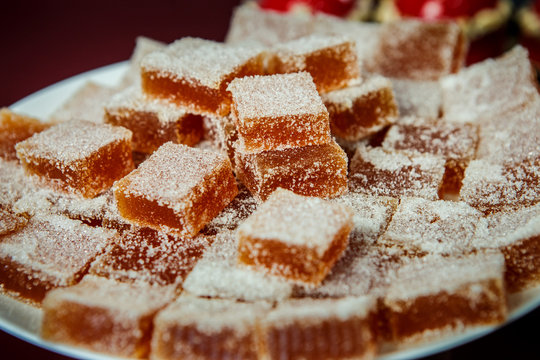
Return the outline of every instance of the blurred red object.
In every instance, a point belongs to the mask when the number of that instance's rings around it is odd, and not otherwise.
[[[396,6],[400,13],[405,16],[410,16],[428,19],[451,19],[461,17],[470,17],[476,15],[480,10],[496,8],[498,0],[474,0],[470,1],[462,0],[395,0]]]
[[[306,7],[313,12],[321,12],[338,16],[346,16],[353,8],[357,0],[263,0],[258,3],[262,8],[285,12],[292,10],[296,7],[301,6]]]

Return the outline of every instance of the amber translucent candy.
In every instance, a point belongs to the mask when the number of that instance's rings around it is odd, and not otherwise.
[[[244,153],[238,149],[235,156],[236,174],[239,180],[258,198],[264,200],[276,189],[280,187],[290,190],[300,195],[321,197],[328,198],[337,196],[347,191],[347,157],[344,151],[333,141],[328,144],[308,146],[278,150],[268,151],[252,154]]]
[[[48,215],[48,216],[31,218],[26,226],[19,230],[10,234],[0,236],[0,282],[5,290],[23,299],[40,304],[47,292],[54,288],[72,285],[78,282],[87,271],[90,263],[114,239],[114,234],[100,229],[96,229],[62,216]]]
[[[333,90],[346,87],[351,81],[360,78],[360,71],[354,42],[346,40],[342,38],[338,41],[334,40],[340,38],[330,36],[313,34],[278,46],[270,54],[268,58],[268,73],[273,74],[293,73],[296,72],[305,71],[310,73],[319,92],[323,93]],[[313,42],[317,42],[315,46],[309,45]]]
[[[337,260],[342,255],[348,244],[349,234],[353,226],[352,221],[352,211],[346,206],[317,198],[301,196],[280,188],[273,193],[261,206],[240,225],[237,231],[238,245],[238,262],[268,273],[295,281],[317,285],[321,283]]]
[[[159,60],[153,64],[151,55],[141,62],[141,80],[143,92],[152,97],[164,99],[186,107],[195,113],[210,114],[222,116],[226,115],[230,112],[231,97],[227,90],[227,86],[234,78],[260,74],[264,73],[263,57],[258,50],[249,51],[249,55],[232,56],[236,58],[226,64],[226,56],[238,50],[223,44],[200,39],[184,38],[172,44],[164,52],[168,51],[172,48],[184,49],[183,53],[192,54],[189,61],[193,61],[193,66],[189,66],[185,56],[178,60],[187,64],[182,64],[184,71],[176,72],[173,65],[168,64],[163,67]],[[204,77],[220,75],[218,79],[211,85],[207,84]],[[198,70],[194,74],[189,68]],[[218,70],[218,62],[221,66]]]
[[[74,192],[88,198],[92,198],[112,186],[114,182],[129,173],[134,167],[131,149],[131,132],[123,128],[104,124],[96,124],[85,121],[70,121],[50,128],[16,145],[17,154],[27,173],[35,174],[52,186],[69,192]],[[78,142],[74,142],[74,138],[78,138]]]
[[[332,300],[296,300],[280,304],[262,320],[259,329],[261,340],[260,358],[271,359],[373,359],[377,350],[377,345],[373,328],[371,309],[365,309],[366,305],[360,299],[350,298]],[[353,310],[347,308],[352,304],[357,308]],[[342,311],[339,315],[334,312],[338,308]]]
[[[181,236],[193,237],[213,218],[223,210],[238,193],[237,185],[232,170],[230,162],[225,155],[210,151],[192,148],[187,146],[168,142],[161,147],[148,159],[129,175],[115,183],[114,192],[119,213],[125,218],[138,226],[151,227],[157,230],[174,233]]]
[[[505,257],[506,264],[505,281],[510,292],[517,292],[540,283],[540,258],[540,235],[527,238],[516,244],[504,247],[502,251]]]
[[[19,142],[26,139],[34,134],[43,130],[50,126],[50,124],[46,124],[35,118],[28,116],[16,113],[7,108],[0,108],[0,157],[9,160],[17,160],[15,145]]]
[[[328,109],[332,134],[348,141],[356,141],[373,134],[377,132],[389,124],[394,123],[398,116],[398,110],[392,89],[392,85],[390,81],[380,77],[375,77],[365,80],[364,84],[328,93],[322,96],[325,105]]]
[[[233,98],[232,114],[238,133],[239,143],[245,152],[257,152],[269,150],[280,150],[285,148],[325,144],[331,140],[328,113],[318,93],[312,78],[307,72],[298,73],[248,77],[233,80],[228,88]]]
[[[43,301],[43,316],[41,332],[42,337],[49,341],[82,347],[103,353],[132,358],[146,358],[149,352],[153,318],[157,311],[163,307],[174,298],[174,292],[170,288],[151,286],[143,282],[135,283],[122,283],[109,279],[88,275],[77,285],[70,287],[51,291]]]
[[[380,43],[375,55],[375,72],[389,77],[419,80],[436,80],[442,76],[457,72],[463,64],[467,47],[465,37],[457,24],[449,22],[424,22],[417,20],[408,19],[390,23],[384,26],[380,35]]]
[[[401,310],[393,310],[385,309],[385,314],[393,341],[400,341],[417,336],[427,331],[432,330],[455,328],[461,325],[472,326],[496,324],[505,320],[505,289],[500,280],[487,280],[483,282],[464,285],[450,293],[445,291],[430,295],[420,296],[411,301],[401,300],[392,304],[392,308]]]
[[[152,338],[152,359],[243,359],[258,359],[257,353],[258,343],[256,328],[260,317],[264,315],[268,306],[260,303],[237,302],[233,300],[198,298],[187,296],[182,296],[157,315]]]
[[[200,236],[194,239],[183,239],[177,236],[159,232],[149,228],[135,228],[124,232],[106,252],[94,261],[89,271],[93,274],[121,281],[135,281],[139,280],[158,285],[171,285],[180,286],[187,275],[203,254],[206,248],[211,242],[211,236]]]

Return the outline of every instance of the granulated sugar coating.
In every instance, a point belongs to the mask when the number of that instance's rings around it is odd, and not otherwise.
[[[56,125],[21,142],[16,145],[17,155],[27,173],[37,175],[50,185],[91,198],[112,186],[113,182],[121,178],[132,170],[134,166],[131,151],[131,131],[121,127],[116,127],[106,124],[97,124],[86,121],[70,121]]]
[[[351,162],[349,177],[349,189],[354,192],[380,196],[389,196],[398,198],[402,196],[417,196],[432,200],[438,199],[438,192],[443,180],[445,165],[445,158],[428,154],[420,154],[414,155],[396,151],[390,151],[380,148],[374,148],[359,145]]]
[[[72,285],[79,281],[84,274],[88,265],[116,236],[114,232],[87,226],[78,221],[55,215],[33,216],[27,225],[19,231],[2,237],[0,243],[0,261],[3,270],[0,276],[0,281],[5,289],[15,292],[21,296],[39,303],[48,291],[57,287]]]
[[[15,148],[16,143],[26,139],[34,134],[43,130],[50,126],[50,124],[43,123],[38,119],[25,115],[14,112],[7,108],[0,108],[0,158],[7,160],[16,160],[17,158]]]
[[[355,48],[355,43],[347,37],[342,36],[314,34],[274,46],[270,51],[267,62],[268,72],[272,74],[289,73],[304,71],[310,73],[319,92],[323,93],[348,86],[351,82],[360,80],[360,70]]]
[[[353,226],[351,209],[344,205],[313,197],[306,197],[295,194],[290,191],[279,188],[251,215],[239,227],[237,231],[239,252],[238,257],[239,262],[278,276],[297,281],[311,283],[316,285],[320,283],[347,246],[349,234]]]
[[[245,77],[233,80],[227,89],[231,92],[233,101],[233,108],[232,112],[239,138],[239,144],[245,152],[255,153],[268,150],[281,150],[286,148],[313,145],[327,144],[331,141],[329,124],[328,113],[318,93],[312,78],[307,72],[266,76]]]
[[[42,93],[0,112],[11,121],[0,132],[0,313],[7,322],[15,318],[12,306],[42,306],[24,314],[25,323],[41,323],[43,339],[115,356],[167,360],[178,358],[249,359],[367,359],[405,356],[439,346],[431,338],[451,345],[479,326],[499,326],[536,300],[540,284],[540,97],[526,51],[519,46],[503,56],[460,70],[464,40],[457,25],[407,20],[386,24],[364,23],[321,14],[269,12],[250,1],[235,10],[226,43],[187,37],[169,45],[140,37],[125,75],[114,88],[86,82],[55,115],[60,121],[41,131],[25,121],[23,110],[41,119],[33,106]]]
[[[182,236],[193,237],[237,195],[238,191],[229,160],[222,154],[216,152],[192,148],[187,146],[168,142],[162,146],[147,160],[131,173],[115,184],[114,190],[118,208],[122,216],[139,225],[151,227],[161,231],[170,231]]]

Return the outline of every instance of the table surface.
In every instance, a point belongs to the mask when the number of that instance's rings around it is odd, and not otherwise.
[[[71,1],[59,0],[50,2],[29,0],[18,2],[1,2],[0,11],[3,15],[0,24],[0,43],[2,47],[0,58],[0,107],[9,105],[42,88],[79,73],[109,64],[128,59],[133,50],[135,38],[141,34],[167,43],[184,36],[193,36],[222,41],[227,31],[232,8],[241,2],[232,0],[162,1],[102,1]],[[540,359],[540,308],[531,313],[485,337],[465,345],[430,357],[425,359],[501,359],[505,358]],[[69,359],[66,357],[52,353],[24,342],[0,331],[0,347],[19,358],[48,359]]]

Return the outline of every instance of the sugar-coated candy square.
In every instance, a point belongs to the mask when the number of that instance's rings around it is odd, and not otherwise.
[[[270,307],[270,303],[262,302],[251,303],[225,299],[209,299],[183,295],[156,316],[153,333],[151,358],[156,360],[177,359],[258,359],[258,344],[257,329],[260,318],[266,314]]]
[[[27,173],[36,175],[49,184],[56,188],[79,194],[85,197],[91,198],[111,187],[114,182],[129,173],[134,167],[131,149],[131,141],[132,133],[127,129],[106,124],[98,124],[86,121],[70,121],[56,125],[21,142],[16,145],[17,154]]]
[[[137,225],[149,227],[166,232],[172,232],[184,237],[193,237],[213,218],[227,206],[238,193],[237,185],[228,159],[225,154],[199,149],[169,142],[163,145],[157,150],[135,170],[115,184],[114,192],[118,210],[123,217]]]
[[[374,56],[374,71],[388,77],[418,80],[436,80],[445,75],[457,72],[464,62],[467,47],[465,37],[458,24],[453,22],[430,22],[414,19],[405,19],[385,24],[381,31],[379,44]]]
[[[417,342],[431,340],[476,326],[497,325],[506,319],[507,309],[504,279],[504,257],[499,253],[481,252],[476,254],[459,257],[428,256],[414,260],[400,268],[390,280],[391,284],[384,298],[384,315],[387,319],[391,338],[395,341]]]
[[[379,147],[374,148],[359,144],[351,161],[349,176],[349,187],[350,191],[371,195],[397,197],[408,196],[416,196],[434,200],[439,198],[439,190],[441,186],[445,169],[445,158],[429,154],[410,154],[403,152],[386,150]]]
[[[111,97],[118,92],[117,88],[104,85],[92,81],[88,81],[83,84],[72,94],[50,115],[49,119],[54,122],[59,123],[74,120],[84,120],[96,123],[102,123],[104,120],[104,106]]]
[[[476,125],[465,123],[453,123],[441,120],[437,121],[414,117],[401,118],[399,123],[392,126],[386,134],[382,146],[388,149],[392,149],[414,153],[426,153],[441,156],[446,159],[445,170],[442,187],[440,191],[441,194],[458,194],[466,167],[475,154],[478,142],[478,130]]]
[[[402,197],[400,202],[386,230],[379,240],[378,244],[402,249],[408,254],[421,256],[428,254],[458,255],[472,251],[472,242],[477,225],[482,217],[481,213],[464,202],[444,200],[431,201],[422,198]]]
[[[26,226],[11,234],[0,236],[0,282],[5,290],[15,293],[23,298],[39,303],[48,291],[55,288],[69,286],[77,283],[87,270],[91,261],[113,241],[117,233],[99,228],[94,228],[63,216],[55,215],[33,216]]]
[[[377,132],[386,126],[394,123],[397,119],[399,114],[392,88],[392,83],[386,78],[379,76],[371,76],[364,80],[361,84],[329,92],[322,95],[323,101],[328,110],[330,118],[330,123],[332,134],[348,141],[355,141],[364,138]]]
[[[238,240],[233,231],[223,231],[217,234],[214,241],[186,278],[183,286],[184,290],[191,294],[202,297],[238,299],[244,301],[255,301],[259,300],[278,301],[285,299],[291,296],[293,285],[283,279],[260,272],[246,266],[238,266]]]
[[[442,110],[444,118],[458,122],[472,122],[482,119],[488,119],[509,111],[515,111],[532,100],[539,97],[536,79],[536,73],[529,59],[527,50],[518,45],[497,59],[490,58],[466,68],[456,74],[446,76],[440,79],[440,83],[442,91]]]
[[[295,281],[318,285],[325,277],[347,247],[349,234],[353,226],[351,209],[344,205],[314,197],[307,197],[295,194],[290,191],[279,188],[251,215],[237,229],[238,245],[238,261],[261,271]]]
[[[233,99],[232,113],[238,133],[239,143],[245,152],[259,152],[269,150],[281,150],[285,148],[324,144],[331,142],[328,113],[316,89],[311,76],[305,72],[297,73],[247,77],[233,80],[228,87]]]
[[[43,130],[50,126],[50,124],[43,123],[38,119],[12,111],[8,108],[0,108],[0,157],[7,160],[17,160],[15,146],[17,143],[26,139],[34,134]]]
[[[141,62],[141,75],[143,92],[150,96],[167,100],[185,106],[192,112],[225,116],[230,110],[231,97],[226,89],[230,81],[236,77],[264,74],[262,50],[259,46],[230,45],[198,38],[185,37],[172,43],[164,49],[150,53]]]
[[[165,43],[143,36],[138,36],[135,40],[135,47],[131,55],[129,62],[129,68],[121,79],[120,86],[122,88],[126,88],[132,86],[140,87],[141,80],[140,71],[140,65],[143,58],[147,55],[154,51],[161,50],[166,47]]]
[[[145,282],[125,283],[88,274],[78,285],[54,290],[47,294],[43,302],[43,316],[41,334],[45,340],[85,348],[99,352],[118,356],[134,358],[147,358],[150,348],[150,339],[153,326],[153,319],[158,310],[162,308],[175,298],[174,288],[151,285]]]
[[[267,67],[269,73],[276,74],[291,73],[305,71],[311,74],[318,91],[322,93],[346,87],[353,81],[357,81],[360,77],[360,69],[356,53],[355,43],[346,36],[313,34],[291,41],[276,45],[269,51]]]
[[[265,200],[276,188],[281,187],[302,195],[329,198],[337,196],[347,191],[347,166],[348,162],[347,155],[334,140],[327,144],[299,147],[280,150],[274,150],[257,153],[244,153],[241,148],[236,148],[235,159],[235,169],[238,179],[259,199]]]
[[[526,159],[518,163],[509,163],[503,164],[493,163],[483,160],[472,160],[466,169],[459,195],[460,199],[465,202],[485,213],[496,212],[505,209],[515,209],[524,206],[529,206],[538,202],[540,198],[540,157],[535,159]]]
[[[523,207],[514,211],[502,211],[488,215],[481,221],[477,227],[473,243],[474,249],[492,249],[499,250],[505,255],[505,279],[507,290],[511,292],[517,292],[540,284],[540,204],[528,207]]]
[[[196,264],[212,241],[212,237],[200,235],[192,239],[186,239],[170,234],[163,233],[150,228],[142,228],[135,227],[123,232],[109,248],[92,263],[89,273],[121,281],[144,281],[152,284],[163,285],[174,285],[180,289],[185,278]]]
[[[373,320],[376,309],[376,302],[374,298],[364,297],[347,297],[339,299],[307,299],[293,300],[281,303],[266,316],[262,319],[260,329],[262,358],[273,359],[373,359],[377,351],[377,345],[374,333]]]
[[[185,108],[157,99],[151,99],[144,96],[139,88],[131,87],[112,97],[110,101],[105,105],[105,122],[113,125],[122,126],[132,131],[133,135],[132,140],[133,151],[151,153],[164,143],[170,141],[192,146],[199,142],[203,134],[203,124],[201,116],[187,112]]]

